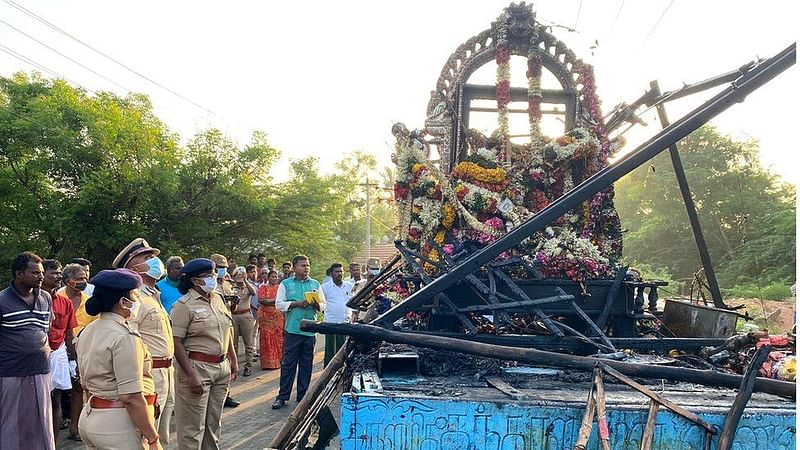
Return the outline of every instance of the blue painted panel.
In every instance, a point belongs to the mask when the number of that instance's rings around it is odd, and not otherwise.
[[[530,450],[571,449],[575,442],[584,410],[580,406],[530,405],[416,397],[387,396],[371,394],[344,394],[341,403],[341,450]],[[794,410],[752,410],[748,409],[742,417],[733,447],[738,450],[768,450],[795,449],[796,445]],[[657,416],[653,450],[692,449],[703,450],[704,430],[688,421],[662,408]],[[609,409],[607,412],[612,449],[638,450],[647,416],[647,405],[644,401],[641,409]],[[724,412],[697,414],[720,429],[724,421]],[[596,423],[587,449],[599,449]],[[716,436],[711,447],[716,448]]]

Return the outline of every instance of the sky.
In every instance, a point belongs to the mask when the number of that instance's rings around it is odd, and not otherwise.
[[[393,143],[391,124],[403,121],[410,129],[422,128],[429,96],[449,55],[465,40],[489,27],[509,1],[467,0],[382,2],[378,1],[249,1],[126,1],[0,0],[0,45],[90,91],[107,90],[123,95],[132,90],[150,95],[157,115],[185,141],[204,128],[217,127],[244,146],[254,129],[267,132],[271,144],[283,151],[282,161],[273,168],[272,176],[285,180],[288,159],[316,155],[323,170],[329,169],[348,152],[359,149],[377,156],[381,164],[388,165]],[[658,80],[664,92],[738,68],[750,60],[772,56],[796,40],[797,1],[591,0],[534,1],[539,21],[555,25],[552,32],[584,60],[593,64],[605,113],[621,101],[632,102],[646,90],[651,80]],[[724,134],[761,141],[763,165],[792,183],[798,183],[798,144],[794,140],[797,70],[795,66],[712,121]],[[717,92],[709,91],[666,105],[669,116],[674,121]],[[14,7],[15,3],[155,82],[147,81]],[[630,150],[660,129],[654,111],[642,117],[650,125],[625,134]],[[35,67],[0,51],[0,76]],[[58,51],[60,55],[30,37]]]

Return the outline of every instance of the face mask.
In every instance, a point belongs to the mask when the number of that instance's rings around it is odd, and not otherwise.
[[[203,291],[207,293],[209,293],[213,291],[217,286],[217,281],[215,277],[211,276],[210,276],[203,279],[206,285],[200,286]]]
[[[145,274],[154,280],[158,280],[163,277],[166,271],[164,266],[162,262],[159,258],[154,257],[144,262],[148,267],[147,271],[139,273]]]
[[[74,282],[76,283],[71,283],[72,287],[80,291],[84,291],[87,288],[88,284],[87,282]]]
[[[380,272],[380,270],[378,269],[370,269],[369,271],[372,275],[377,276]]]
[[[131,304],[127,307],[123,306],[123,308],[128,309],[130,313],[128,317],[128,319],[134,319],[137,317],[138,311],[140,307],[140,302],[135,302],[127,299],[123,300],[126,301]]]
[[[87,285],[84,291],[85,294],[90,297],[94,294],[93,293],[95,286],[92,284],[87,284]]]
[[[225,268],[218,268],[217,270],[217,274],[218,278],[224,278],[224,277],[227,273],[227,269]]]

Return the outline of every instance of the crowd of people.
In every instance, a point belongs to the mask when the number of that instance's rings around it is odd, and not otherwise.
[[[331,264],[322,283],[310,277],[310,259],[300,254],[277,269],[275,260],[262,254],[249,256],[246,266],[236,266],[220,253],[184,262],[181,256],[171,256],[162,262],[159,249],[138,237],[120,251],[110,267],[91,277],[91,261],[77,257],[65,265],[27,251],[15,257],[11,265],[12,283],[0,293],[0,433],[3,449],[54,449],[60,430],[66,426],[69,439],[82,441],[88,449],[159,449],[170,440],[170,421],[175,420],[178,449],[219,449],[222,409],[240,405],[229,395],[231,383],[239,376],[251,377],[256,361],[262,370],[280,370],[280,390],[271,407],[276,410],[285,406],[296,380],[295,397],[300,402],[310,385],[316,335],[300,329],[300,320],[308,319],[339,323],[358,319],[357,313],[345,305],[365,281],[360,264],[350,263],[348,280],[340,263]],[[343,336],[325,335],[325,362],[326,366],[343,344]],[[237,350],[241,339],[244,349],[242,365]]]

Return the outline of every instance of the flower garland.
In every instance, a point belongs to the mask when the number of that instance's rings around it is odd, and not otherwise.
[[[498,129],[500,144],[500,148],[505,159],[508,160],[509,134],[509,115],[508,106],[511,101],[510,88],[510,53],[508,45],[508,22],[509,16],[508,12],[504,10],[502,14],[498,17],[495,33],[495,59],[497,64],[496,79],[496,98],[498,114]]]
[[[508,183],[507,174],[505,170],[499,167],[493,168],[485,168],[473,162],[467,161],[461,161],[453,170],[453,175],[457,178],[465,180],[495,185],[500,190],[504,189]]]
[[[506,170],[498,167],[494,168],[487,168],[483,167],[478,164],[468,161],[462,161],[454,168],[453,173],[456,177],[486,183],[496,184],[505,182],[507,178]]]
[[[545,236],[549,237],[536,247],[535,260],[542,274],[547,277],[554,278],[567,278],[580,282],[590,278],[596,278],[607,275],[610,269],[608,259],[602,255],[596,245],[588,239],[578,237],[572,230],[560,229],[557,233],[549,226],[545,231]]]
[[[535,25],[532,31],[528,48],[528,60],[527,58],[528,69],[526,74],[528,81],[528,111],[531,139],[532,143],[538,139],[541,135],[540,123],[542,115],[541,108],[542,93],[541,86],[542,65],[541,56],[538,50],[539,38],[539,27]]]
[[[443,227],[448,230],[452,228],[455,222],[456,216],[456,212],[455,208],[451,202],[447,201],[443,206],[442,217],[443,215],[442,223]]]
[[[579,127],[576,127],[556,139],[548,142],[543,148],[545,159],[552,164],[556,164],[568,160],[581,158],[598,148],[600,144],[597,138],[587,130]]]

